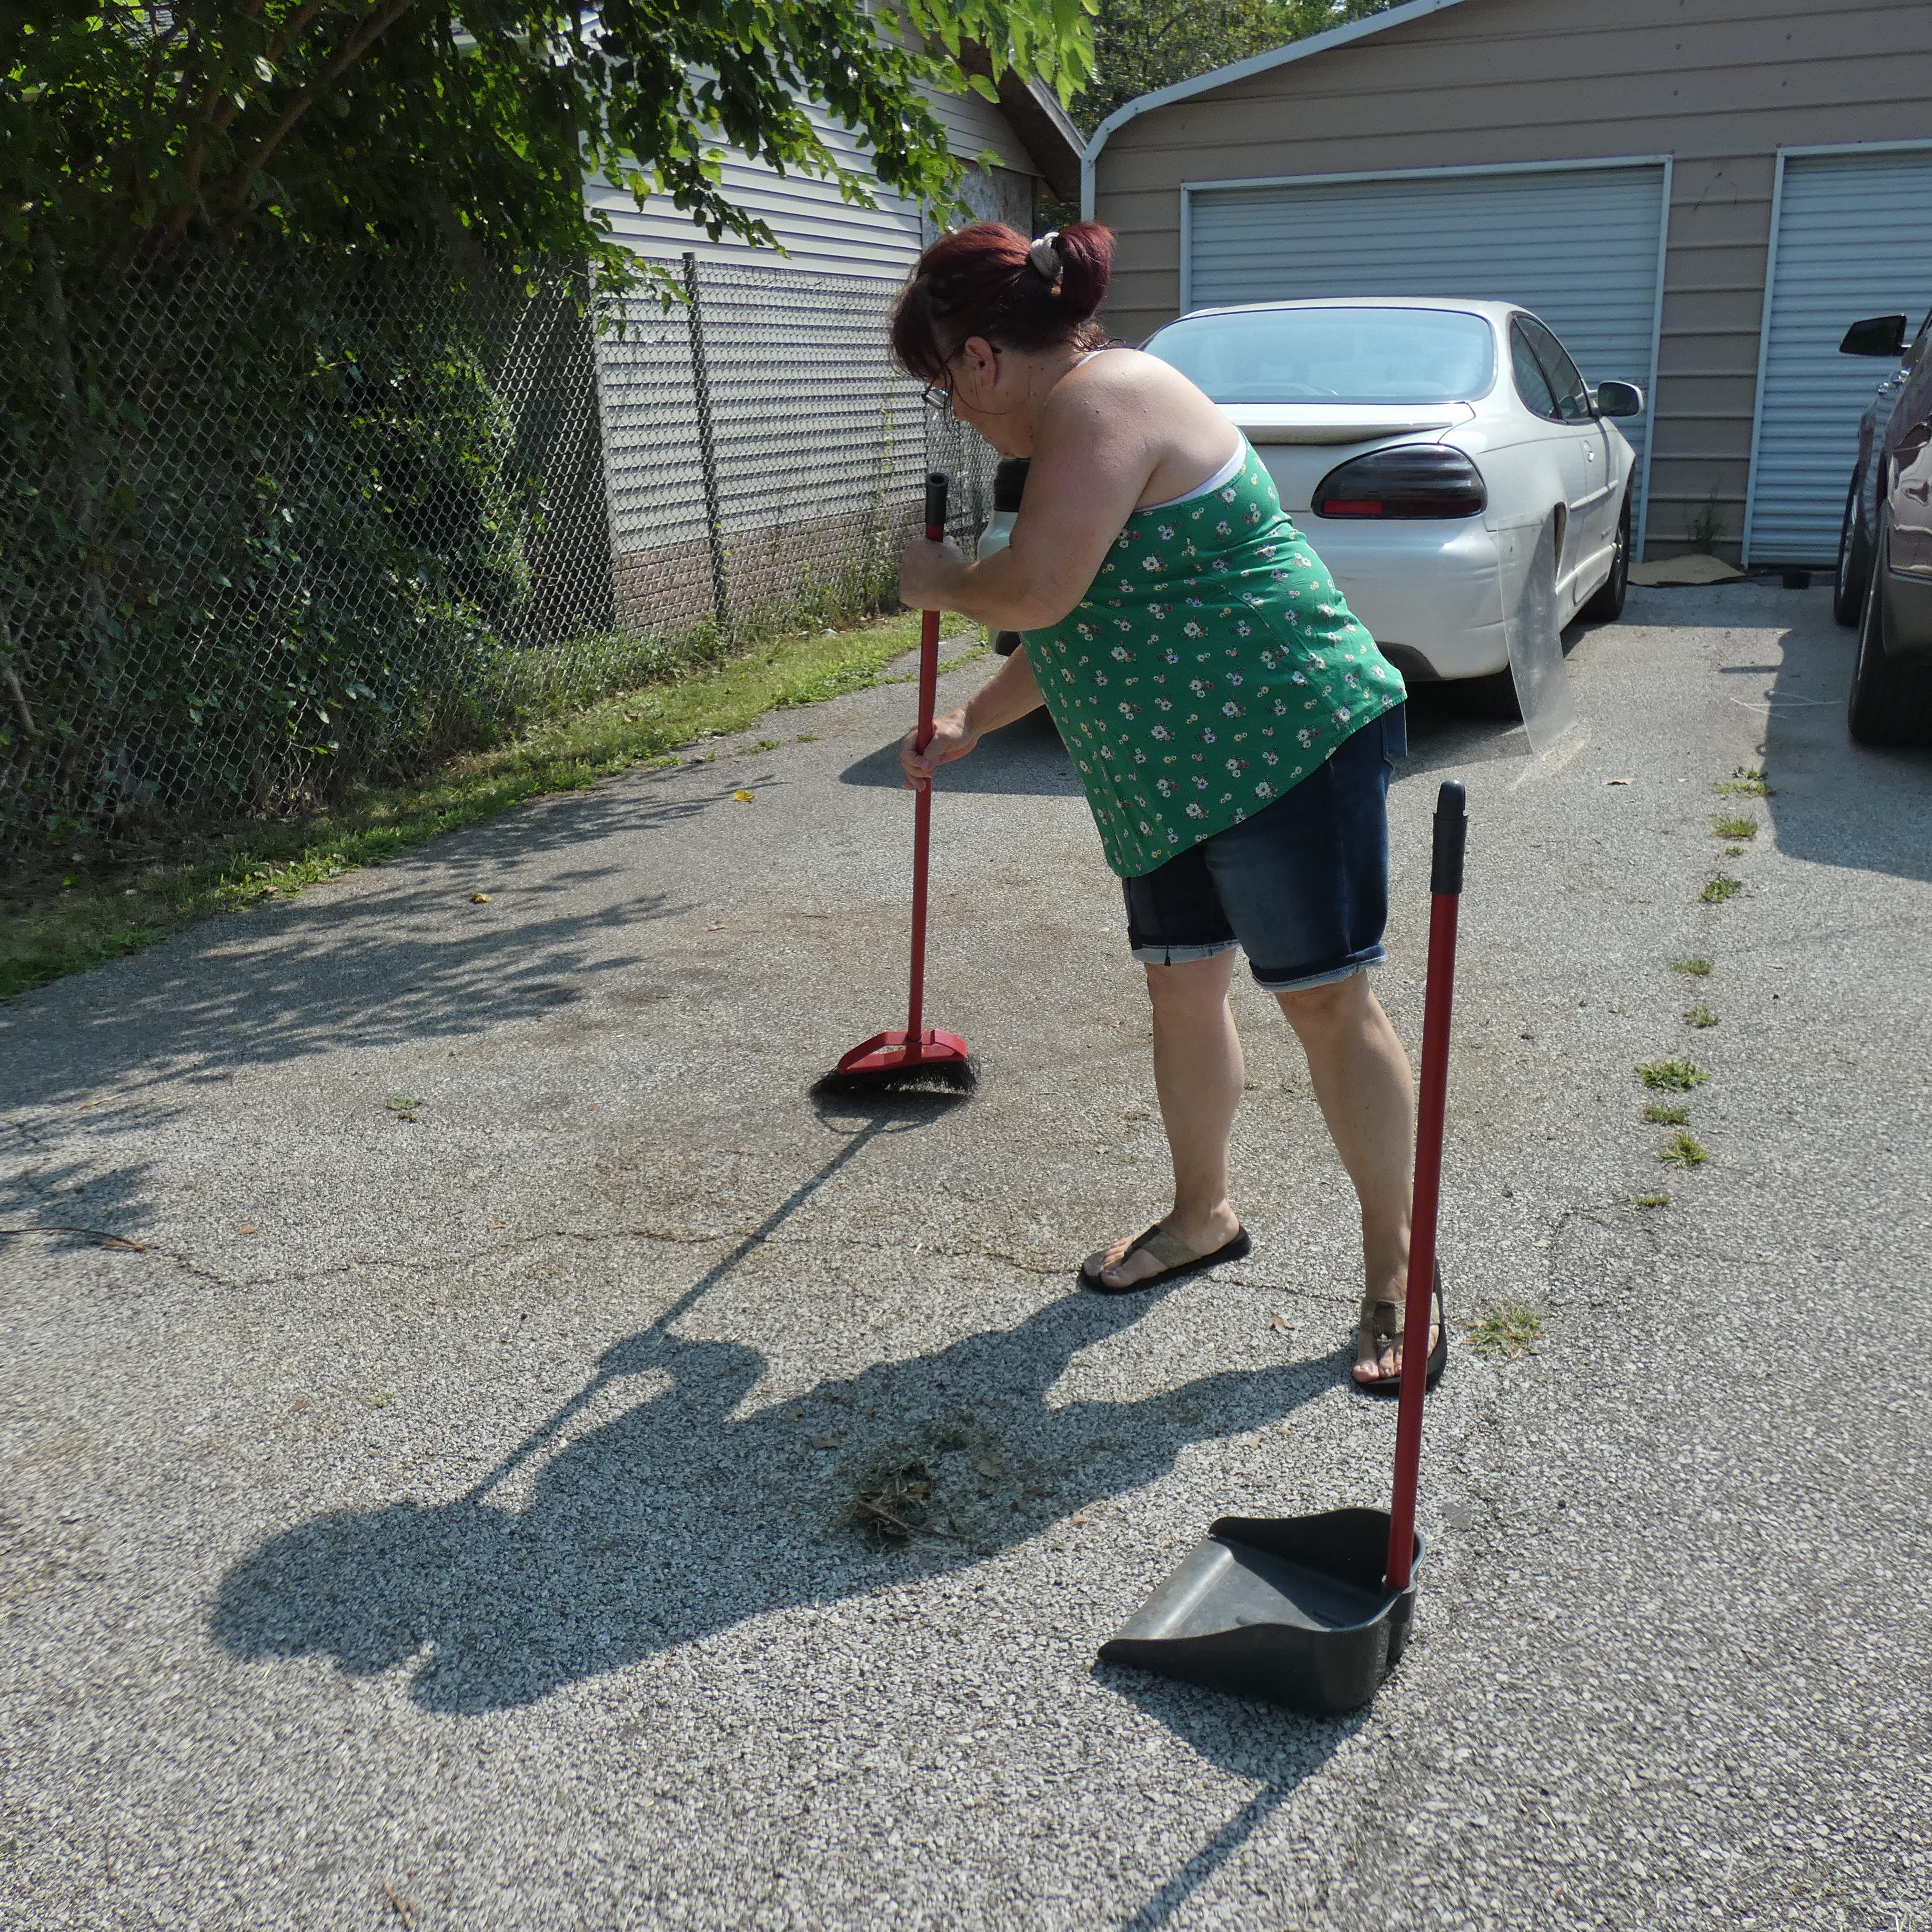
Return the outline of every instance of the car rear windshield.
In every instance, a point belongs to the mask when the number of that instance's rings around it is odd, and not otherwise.
[[[1316,308],[1230,311],[1188,317],[1160,329],[1144,345],[1148,350],[1181,371],[1213,399],[1223,404],[1325,403],[1418,404],[1471,400],[1488,393],[1495,377],[1495,350],[1492,326],[1481,316],[1438,310],[1336,306]]]

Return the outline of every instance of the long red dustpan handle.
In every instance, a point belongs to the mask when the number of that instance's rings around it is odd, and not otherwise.
[[[1426,987],[1409,1264],[1404,1316],[1402,1381],[1400,1394],[1386,1583],[1391,1591],[1405,1591],[1410,1584],[1432,1298],[1458,918],[1467,828],[1466,791],[1462,783],[1450,780],[1442,785],[1434,820],[1431,882],[1432,904]]]
[[[920,1043],[922,1022],[932,802],[930,781],[916,791],[909,1006],[906,1033],[906,1048],[909,1054]],[[933,737],[940,613],[928,609],[922,614],[916,748],[923,752]],[[929,542],[944,541],[949,477],[944,472],[932,471],[926,476],[925,498],[926,536]]]

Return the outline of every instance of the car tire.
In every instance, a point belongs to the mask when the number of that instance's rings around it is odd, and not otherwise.
[[[1838,625],[1848,629],[1857,629],[1861,625],[1866,588],[1870,568],[1868,546],[1858,518],[1861,480],[1855,473],[1849,488],[1839,541],[1834,583],[1833,615]]]
[[[1851,737],[1859,744],[1875,746],[1908,746],[1932,744],[1932,660],[1901,661],[1885,650],[1883,580],[1886,542],[1882,523],[1867,577],[1847,708],[1847,724]]]
[[[1583,620],[1592,622],[1612,622],[1621,618],[1627,600],[1631,549],[1631,511],[1630,495],[1627,488],[1620,510],[1610,574],[1578,614]]]

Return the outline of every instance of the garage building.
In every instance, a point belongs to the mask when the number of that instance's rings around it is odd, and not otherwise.
[[[1108,325],[1130,341],[1188,309],[1267,300],[1364,294],[1489,297],[1522,302],[1557,329],[1592,382],[1616,376],[1642,385],[1652,408],[1637,424],[1640,554],[1656,557],[1700,547],[1748,563],[1827,564],[1833,559],[1861,410],[1892,365],[1836,353],[1845,325],[1864,315],[1932,308],[1932,4],[1916,0],[1408,0],[1408,4],[1131,101],[1096,129],[1083,170],[1083,204],[1120,238]]]

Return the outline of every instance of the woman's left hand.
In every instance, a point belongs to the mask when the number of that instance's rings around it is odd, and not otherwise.
[[[950,608],[947,599],[969,566],[963,552],[950,540],[937,543],[921,537],[910,543],[902,556],[898,590],[900,602],[908,608],[926,610]]]

